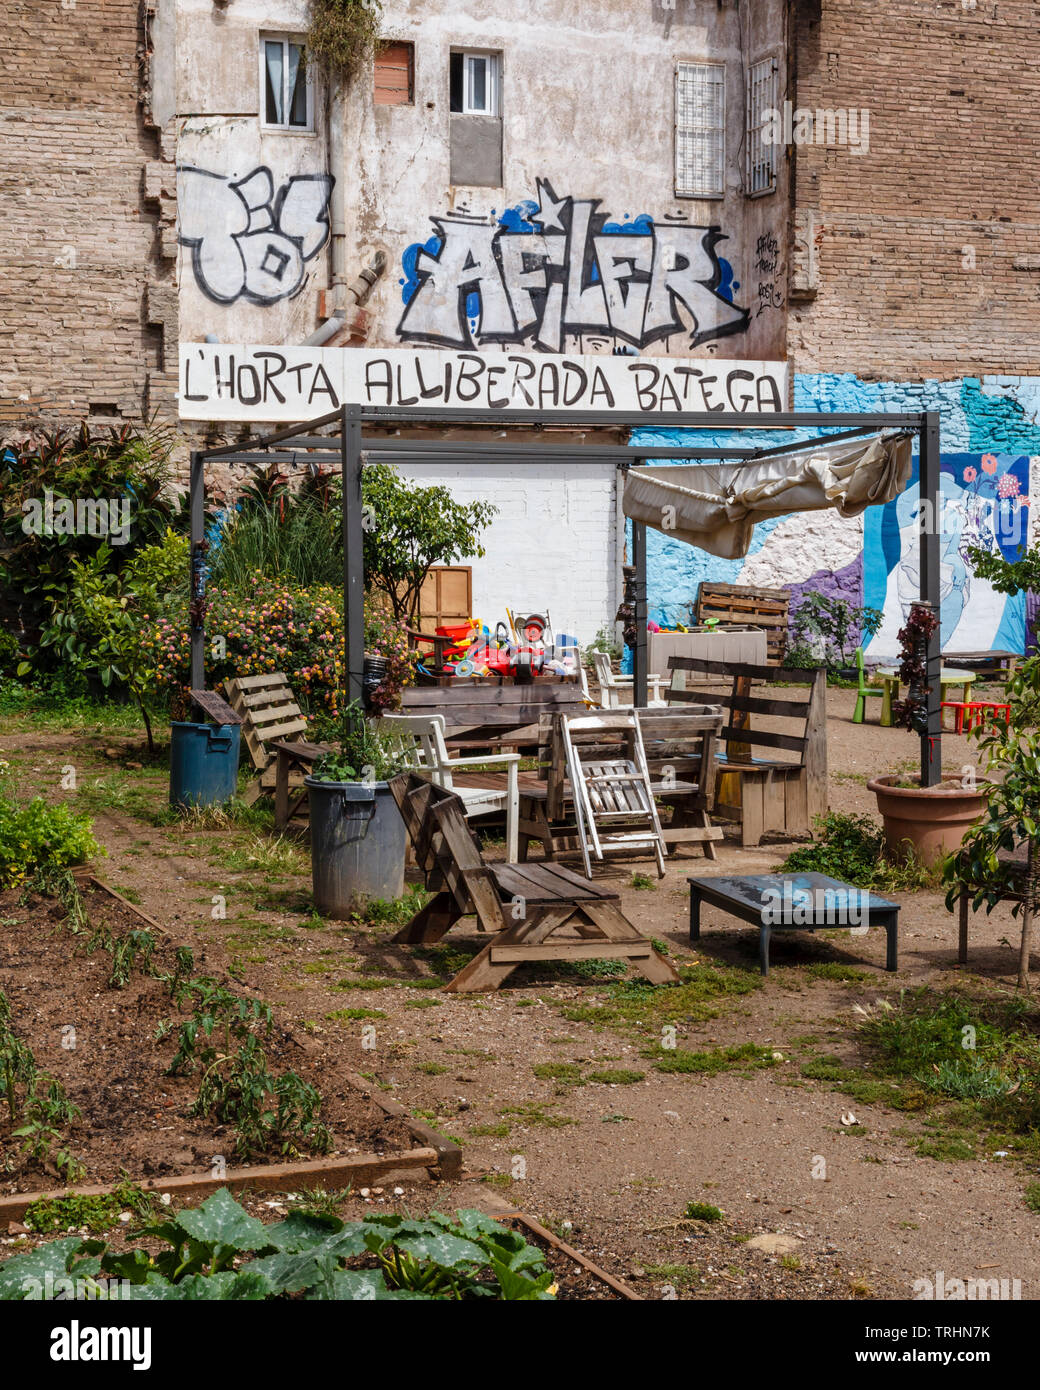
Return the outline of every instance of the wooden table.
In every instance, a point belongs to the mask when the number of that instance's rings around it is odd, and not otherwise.
[[[873,673],[883,682],[883,696],[880,725],[889,726],[893,725],[892,704],[899,698],[900,667],[879,667]],[[966,703],[970,700],[971,687],[978,674],[970,670],[943,666],[940,677],[941,687],[962,685],[962,701]]]
[[[798,874],[690,877],[690,941],[695,942],[700,938],[700,907],[703,900],[759,927],[760,973],[768,976],[770,935],[774,930],[810,930],[845,928],[862,935],[871,925],[885,926],[887,934],[886,971],[898,969],[898,904],[819,873]]]
[[[956,665],[972,669],[981,680],[993,679],[1006,681],[1014,674],[1017,663],[1021,658],[1021,654],[1003,650],[992,650],[988,651],[942,653],[942,659]]]

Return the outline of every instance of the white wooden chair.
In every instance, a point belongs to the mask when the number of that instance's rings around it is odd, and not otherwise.
[[[603,709],[631,708],[633,704],[634,676],[617,676],[612,671],[609,656],[604,652],[593,650],[592,655]],[[655,674],[648,674],[648,708],[663,707],[667,704],[663,691],[668,679]]]
[[[579,716],[558,715],[567,771],[573,792],[577,828],[586,876],[592,879],[590,852],[601,862],[607,849],[649,849],[656,857],[659,877],[664,877],[667,850],[655,800],[636,710],[620,710]]]
[[[457,795],[464,804],[467,819],[504,810],[506,817],[506,858],[509,863],[519,862],[519,796],[518,773],[520,755],[516,753],[462,757],[450,755],[445,738],[445,720],[443,715],[409,715],[391,714],[382,716],[379,729],[399,738],[410,767],[427,773],[434,784]],[[482,778],[477,774],[471,774],[463,785],[456,785],[452,774],[470,768],[484,768],[490,766],[505,766],[505,787],[500,773],[491,772]]]

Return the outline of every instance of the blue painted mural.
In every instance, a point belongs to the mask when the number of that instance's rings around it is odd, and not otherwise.
[[[1015,559],[1027,539],[1031,501],[1030,468],[1040,486],[1040,379],[1019,377],[966,378],[947,382],[865,382],[852,374],[802,374],[795,377],[794,408],[801,410],[914,412],[937,409],[941,415],[942,539],[942,644],[951,650],[1000,649],[1023,651],[1031,633],[1037,603],[1032,595],[1001,596],[973,572],[966,552],[973,544]],[[651,531],[648,540],[648,597],[650,614],[658,621],[687,621],[700,579],[790,587],[794,609],[804,592],[830,593],[883,610],[883,625],[867,647],[870,657],[892,657],[908,604],[918,591],[918,480],[917,459],[905,493],[883,508],[869,508],[861,519],[845,520],[830,512],[771,519],[757,526],[749,556],[733,561],[722,560]],[[644,431],[636,439],[681,445],[683,431]],[[791,436],[763,432],[763,443],[782,443]],[[723,445],[734,441],[720,432],[711,442]]]

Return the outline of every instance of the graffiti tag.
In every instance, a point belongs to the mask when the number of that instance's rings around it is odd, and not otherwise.
[[[461,213],[430,218],[437,232],[426,243],[410,246],[404,256],[404,311],[397,328],[399,339],[462,349],[478,345],[528,343],[541,351],[561,352],[566,335],[602,334],[639,349],[676,334],[688,334],[688,346],[746,330],[750,314],[723,293],[726,268],[714,249],[725,236],[718,227],[675,222],[656,223],[647,214],[619,224],[598,211],[600,199],[557,198],[548,181],[538,180],[538,202],[527,201],[491,220]]]
[[[182,166],[178,169],[178,241],[192,249],[192,267],[201,292],[218,303],[229,304],[240,298],[265,306],[294,295],[303,285],[306,263],[322,249],[329,237],[328,203],[334,179],[328,174],[294,175],[276,190],[271,170],[261,165],[239,181],[196,167]]]

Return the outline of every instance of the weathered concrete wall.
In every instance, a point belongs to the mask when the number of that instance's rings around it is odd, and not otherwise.
[[[348,242],[361,262],[383,249],[392,264],[369,303],[371,345],[419,341],[466,347],[495,346],[513,326],[492,262],[498,259],[510,281],[507,257],[527,253],[533,271],[548,251],[569,268],[585,269],[586,301],[577,308],[578,279],[562,307],[562,340],[548,307],[511,338],[558,350],[670,352],[695,353],[771,358],[784,356],[783,268],[786,262],[787,174],[783,161],[777,192],[752,200],[742,193],[744,86],[741,62],[774,53],[785,71],[785,5],[777,0],[751,7],[719,6],[712,0],[685,0],[673,9],[629,0],[591,0],[562,7],[557,0],[532,0],[524,6],[431,5],[428,0],[389,0],[384,9],[384,33],[415,44],[415,101],[411,106],[373,105],[363,80],[348,97],[347,125],[357,143],[358,160],[347,169]],[[661,270],[670,253],[669,226],[718,227],[720,238],[709,256],[702,247],[704,233],[671,233],[676,246],[699,247],[697,278],[718,277],[717,293],[702,292],[693,315],[682,309],[683,327],[660,337],[650,330],[650,315],[604,313],[584,223],[586,214],[600,214],[605,234],[625,233],[638,270]],[[449,53],[454,47],[501,52],[504,186],[498,189],[451,184],[449,156]],[[726,196],[721,200],[676,199],[674,189],[674,83],[677,60],[725,62],[728,118]],[[460,275],[470,250],[487,265],[487,276],[458,313]],[[589,322],[598,326],[568,332],[566,322]],[[759,280],[776,283],[763,300]],[[572,228],[569,245],[554,234]]]
[[[77,421],[92,413],[106,424],[141,416],[148,411],[149,384],[163,364],[162,329],[151,322],[146,285],[158,272],[155,204],[146,200],[145,167],[158,156],[158,142],[139,109],[139,82],[147,9],[139,0],[11,0],[0,10],[0,35],[6,56],[0,101],[1,277],[4,310],[0,316],[0,428],[16,431],[38,424]],[[176,336],[169,343],[176,380]]]
[[[310,9],[305,0],[240,0],[223,8],[207,0],[176,0],[176,69],[175,106],[181,335],[186,341],[201,341],[209,334],[224,342],[294,343],[306,338],[319,320],[318,292],[328,285],[329,198],[332,187],[327,146],[327,93],[317,84],[313,131],[287,132],[262,128],[260,116],[260,33],[304,34]]]

